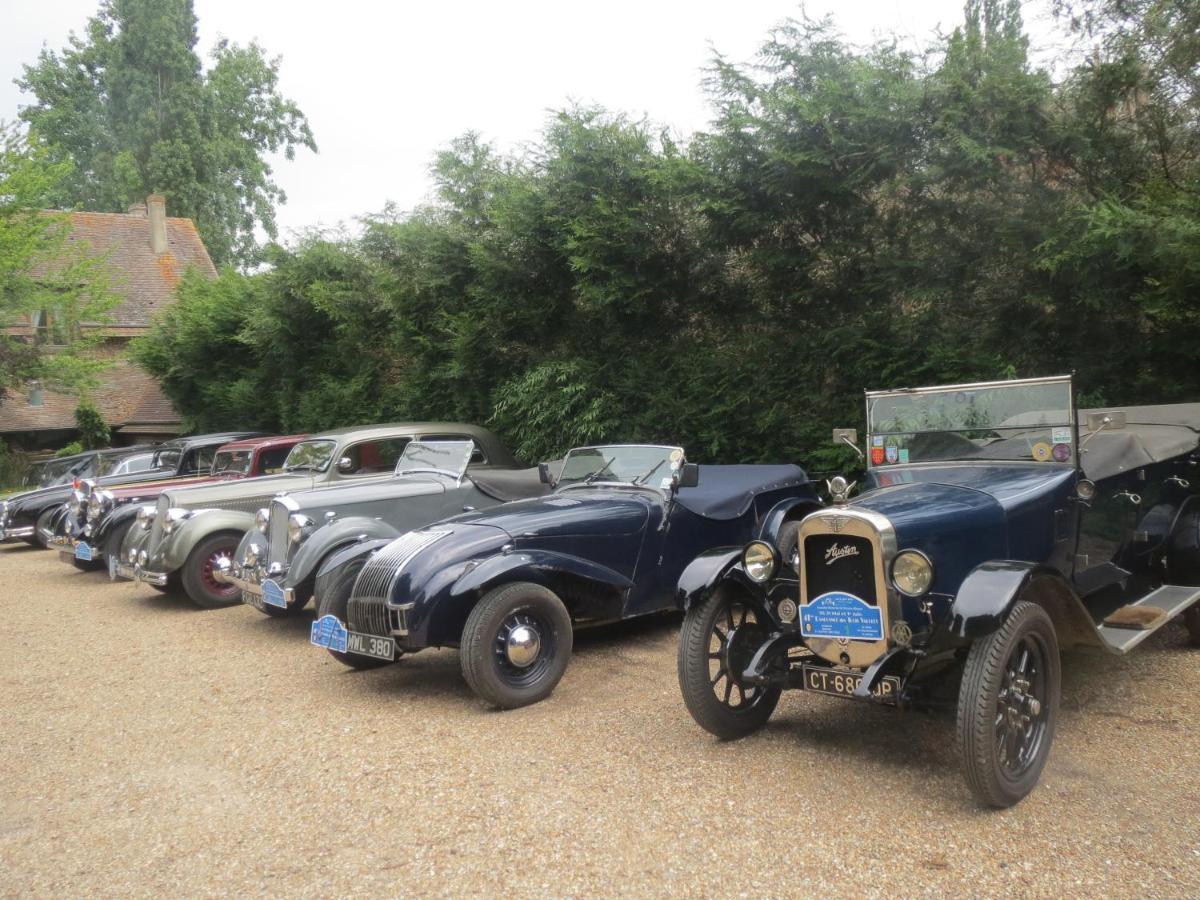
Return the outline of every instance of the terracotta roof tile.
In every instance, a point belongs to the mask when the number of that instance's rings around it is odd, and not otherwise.
[[[108,274],[111,289],[126,299],[111,312],[111,325],[121,328],[147,328],[155,312],[174,301],[174,290],[187,270],[193,266],[215,278],[216,270],[192,221],[186,218],[166,218],[167,252],[157,256],[153,253],[150,241],[150,219],[144,215],[112,213],[69,212],[60,214],[66,216],[69,228],[66,240],[71,245],[86,247],[90,253],[101,259]]]
[[[102,374],[102,385],[92,394],[92,400],[101,412],[107,424],[114,429],[129,424],[178,424],[179,416],[152,377],[126,360],[118,360]],[[0,398],[0,433],[24,432],[75,428],[74,413],[80,398],[47,390],[43,391],[43,405],[34,407],[29,404],[27,390],[5,392]]]

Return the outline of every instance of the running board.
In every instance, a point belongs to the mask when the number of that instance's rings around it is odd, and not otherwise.
[[[1128,606],[1149,609],[1161,609],[1166,613],[1156,625],[1143,629],[1133,629],[1109,626],[1100,623],[1097,630],[1100,636],[1112,651],[1123,654],[1131,650],[1194,603],[1200,600],[1200,588],[1193,586],[1164,585],[1153,591],[1137,602]]]

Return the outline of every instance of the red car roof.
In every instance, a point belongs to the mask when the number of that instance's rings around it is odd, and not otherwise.
[[[297,443],[308,438],[309,434],[297,434],[295,435],[259,437],[234,441],[220,446],[217,452],[224,451],[263,448],[272,446]]]

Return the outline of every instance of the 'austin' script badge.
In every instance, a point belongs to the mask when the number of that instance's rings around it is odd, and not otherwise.
[[[828,548],[825,554],[825,564],[829,565],[845,557],[860,555],[858,547],[849,545],[841,546],[835,543]]]

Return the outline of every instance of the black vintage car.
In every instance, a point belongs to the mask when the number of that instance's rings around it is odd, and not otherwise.
[[[22,540],[34,546],[48,547],[57,532],[61,531],[61,519],[69,514],[79,515],[80,504],[87,499],[77,493],[73,483],[67,483],[38,489],[18,494],[0,502],[0,542]],[[120,472],[116,474],[103,474],[93,480],[95,485],[104,486],[135,483],[190,475],[209,470],[216,447],[240,438],[259,436],[257,432],[202,435],[168,441],[155,448],[150,467],[134,472]],[[76,504],[72,510],[69,506],[73,500]],[[120,455],[111,458],[119,462]]]
[[[684,572],[678,588],[687,612],[679,644],[679,673],[684,700],[697,723],[723,739],[746,735],[765,724],[784,689],[794,688],[893,705],[956,703],[958,744],[967,781],[978,801],[998,808],[1016,803],[1037,784],[1053,741],[1060,698],[1060,650],[1076,648],[1123,655],[1178,616],[1200,644],[1200,469],[1200,403],[1076,412],[1071,378],[1060,377],[867,394],[867,476],[864,492],[851,501],[844,478],[833,479],[834,507],[810,515],[801,523],[797,550],[762,541],[703,554]]]
[[[426,647],[459,647],[464,679],[487,702],[502,709],[522,706],[548,697],[564,673],[572,651],[572,626],[610,621],[676,608],[675,585],[683,566],[703,549],[758,537],[774,541],[819,503],[803,471],[795,466],[698,466],[686,463],[678,447],[630,445],[577,448],[566,456],[552,493],[446,519],[390,540],[368,541],[337,553],[320,569],[316,584],[318,615],[310,640],[356,669],[379,666]],[[542,464],[543,478],[551,481],[549,466]]]

